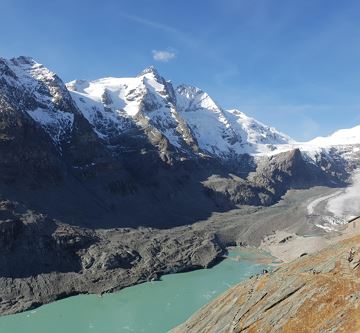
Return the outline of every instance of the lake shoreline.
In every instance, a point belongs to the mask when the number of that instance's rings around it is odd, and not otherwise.
[[[193,313],[213,299],[238,283],[246,280],[252,276],[261,274],[264,269],[269,269],[268,265],[271,261],[268,255],[262,251],[254,248],[237,247],[239,248],[230,248],[228,253],[219,264],[214,266],[210,269],[202,269],[189,272],[164,275],[160,280],[145,283],[126,288],[118,292],[106,294],[101,297],[94,295],[82,295],[71,297],[48,304],[36,309],[9,316],[0,317],[0,330],[12,333],[24,331],[31,333],[47,333],[51,324],[53,333],[61,333],[66,330],[75,331],[79,333],[91,332],[91,328],[110,333],[114,332],[128,332],[165,333],[186,319]]]

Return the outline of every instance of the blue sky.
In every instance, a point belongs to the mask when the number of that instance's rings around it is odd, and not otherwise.
[[[206,91],[225,108],[236,108],[300,140],[328,134],[337,129],[360,125],[360,2],[353,0],[342,1],[334,0],[162,0],[100,0],[51,0],[0,0],[0,56],[7,58],[20,55],[29,55],[59,74],[65,82],[76,78],[91,79],[107,76],[133,76],[149,65],[155,65],[163,76],[177,84],[188,83],[199,87]]]

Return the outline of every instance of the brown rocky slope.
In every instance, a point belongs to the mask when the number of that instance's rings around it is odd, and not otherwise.
[[[173,333],[205,333],[272,332],[360,332],[360,235],[356,235],[336,243],[312,255],[305,255],[288,264],[283,265],[270,273],[253,277],[249,280],[232,288],[219,298],[204,307],[185,323],[170,332]],[[353,258],[349,263],[349,252],[352,247],[355,251]]]

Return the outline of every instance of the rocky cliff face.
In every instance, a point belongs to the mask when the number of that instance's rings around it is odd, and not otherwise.
[[[306,255],[269,273],[253,277],[249,280],[232,288],[219,298],[204,307],[184,324],[171,331],[171,333],[185,333],[254,332],[360,332],[359,308],[360,300],[359,288],[360,266],[360,236],[356,236],[340,242],[312,255]],[[352,247],[356,253],[349,262],[349,251]]]

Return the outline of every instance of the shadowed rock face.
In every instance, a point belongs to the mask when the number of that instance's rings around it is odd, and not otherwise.
[[[61,166],[61,162],[57,152],[47,137],[28,116],[15,108],[6,101],[4,97],[0,93],[0,155],[1,153],[0,166],[1,173],[0,178],[2,183],[9,184],[14,183],[17,179],[21,179],[29,187],[39,187],[41,183],[52,183],[60,181],[62,177]]]
[[[313,255],[306,255],[267,274],[253,277],[247,281],[234,287],[217,299],[204,307],[182,325],[170,332],[172,333],[190,333],[249,332],[360,332],[360,307],[360,289],[360,236],[355,236],[325,249]],[[355,249],[355,256],[351,262],[347,261],[350,247]]]
[[[0,258],[0,276],[6,278],[23,278],[43,273],[44,274],[55,271],[62,272],[78,272],[81,268],[81,261],[77,252],[82,249],[86,249],[97,240],[96,236],[88,231],[81,230],[65,225],[60,225],[49,219],[45,216],[31,211],[22,212],[24,208],[8,201],[0,201],[0,247],[1,251]]]

